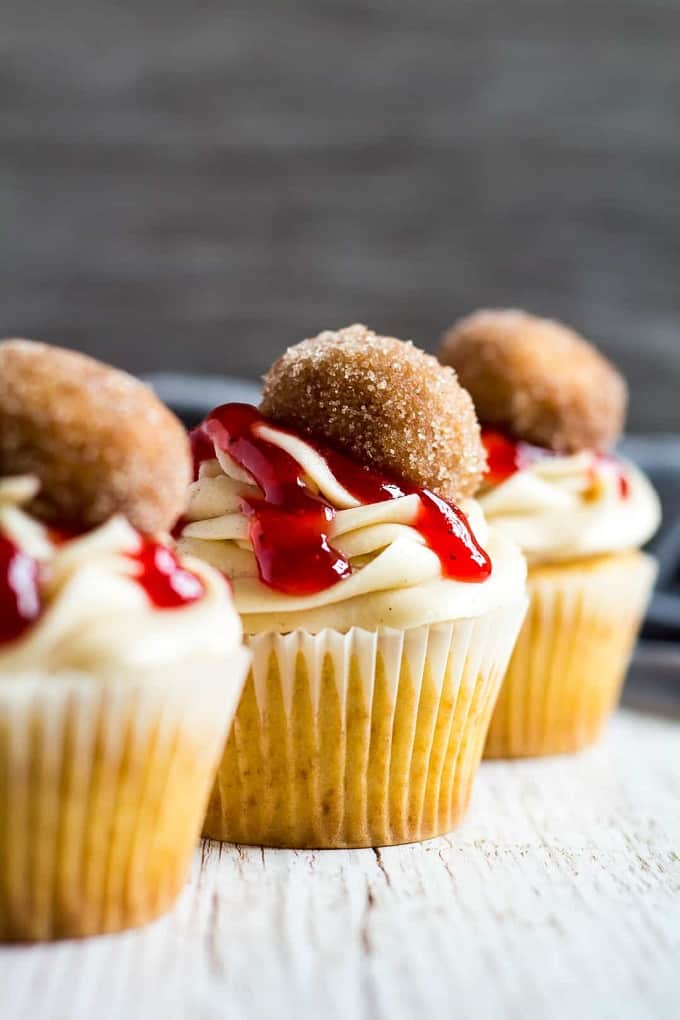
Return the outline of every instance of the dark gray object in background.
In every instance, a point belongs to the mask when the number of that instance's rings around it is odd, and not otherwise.
[[[680,5],[674,0],[477,0],[473,2],[382,0],[330,4],[249,0],[134,4],[129,0],[74,1],[44,6],[12,0],[3,6],[0,36],[0,319],[3,330],[75,345],[138,371],[185,368],[257,376],[284,346],[312,333],[357,319],[430,347],[447,321],[477,305],[516,303],[572,321],[620,361],[633,383],[632,427],[669,430],[680,427],[677,387],[680,364],[678,261],[680,253]]]

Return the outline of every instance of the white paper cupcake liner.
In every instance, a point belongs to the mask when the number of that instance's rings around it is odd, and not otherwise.
[[[486,757],[534,756],[575,751],[594,742],[619,699],[623,681],[656,574],[656,562],[645,554],[633,552],[547,567],[533,567],[529,572],[530,608],[515,649],[491,721],[485,752]]]
[[[0,939],[41,939],[112,931],[146,922],[169,907],[181,889],[199,831],[210,788],[248,663],[245,651],[237,651],[227,675],[224,660],[209,655],[159,671],[141,670],[105,680],[80,674],[24,675],[0,680]]]
[[[380,845],[422,839],[451,829],[465,811],[493,705],[527,605],[523,596],[516,603],[477,618],[409,629],[368,631],[355,627],[345,635],[328,629],[313,635],[299,630],[286,635],[269,633],[249,638],[254,660],[213,790],[203,834],[235,842],[295,847],[343,847]]]

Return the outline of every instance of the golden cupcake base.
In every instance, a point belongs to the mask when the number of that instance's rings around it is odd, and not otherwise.
[[[0,940],[34,940],[112,932],[149,922],[170,907],[183,887],[201,826],[208,795],[231,716],[223,663],[211,662],[209,677],[197,662],[189,679],[185,662],[181,675],[149,673],[109,681],[77,674],[17,677],[0,682]],[[241,687],[234,677],[233,702]]]
[[[250,638],[253,662],[211,796],[203,832],[207,837],[240,843],[299,848],[340,848],[395,844],[424,839],[452,829],[465,812],[484,743],[490,715],[527,604],[521,601],[480,618],[401,631],[388,629],[372,632],[355,628],[346,634],[325,630],[315,636],[299,630],[288,635],[266,634]]]
[[[484,753],[486,758],[502,758],[549,755],[579,750],[596,741],[608,716],[618,703],[623,681],[656,574],[656,561],[641,552],[630,552],[563,564],[531,567],[529,573],[530,608],[516,646],[492,717]]]

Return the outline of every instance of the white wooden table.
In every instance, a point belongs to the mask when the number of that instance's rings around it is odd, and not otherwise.
[[[672,1020],[680,1015],[680,721],[623,711],[614,719],[601,746],[574,757],[482,765],[467,822],[451,836],[423,844],[379,850],[308,852],[265,850],[206,842],[197,852],[190,882],[173,914],[141,931],[86,941],[0,950],[0,1015],[3,1020],[209,1020],[213,1018],[341,1020],[506,1018],[564,1020]]]

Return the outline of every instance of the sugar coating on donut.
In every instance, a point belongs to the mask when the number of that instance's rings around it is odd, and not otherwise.
[[[439,352],[441,362],[454,367],[462,384],[471,392],[481,424],[497,426],[514,437],[560,452],[571,452],[583,449],[607,450],[619,439],[624,424],[627,402],[627,388],[624,379],[609,361],[573,330],[558,322],[534,316],[519,310],[480,310],[459,321],[444,334]]]
[[[454,372],[408,342],[377,335],[363,325],[356,324],[334,332],[329,330],[288,349],[265,376],[261,412],[272,420],[320,439],[374,470],[429,489],[446,498],[457,500],[473,495],[480,483],[486,464],[479,426],[470,396],[460,385]]]
[[[42,520],[94,526],[121,512],[140,530],[150,533],[169,530],[183,511],[186,489],[191,477],[191,460],[186,432],[180,422],[147,387],[133,377],[78,352],[28,340],[14,339],[0,342],[0,476],[31,474],[38,476],[42,487],[29,509]]]

